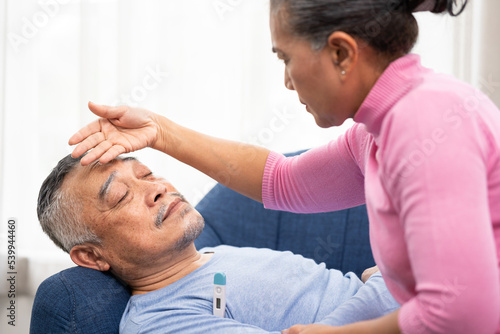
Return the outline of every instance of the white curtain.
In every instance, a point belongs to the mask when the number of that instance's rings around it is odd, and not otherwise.
[[[477,76],[473,79],[475,84],[490,96],[497,106],[500,106],[500,37],[498,33],[500,30],[500,21],[497,16],[500,12],[500,1],[496,0],[489,0],[485,1],[476,1],[477,5],[473,22],[481,22],[481,25],[474,25],[477,38],[478,42],[474,47],[477,54],[475,61],[478,65],[477,70]]]
[[[29,259],[29,291],[33,292],[40,280],[69,263],[65,254],[55,248],[39,227],[36,215],[36,202],[41,183],[60,158],[72,151],[66,143],[72,134],[95,117],[85,107],[89,99],[98,103],[138,105],[162,114],[182,124],[206,133],[230,139],[250,142],[283,152],[320,145],[342,133],[351,123],[337,129],[319,129],[298,101],[295,93],[287,91],[283,84],[283,66],[271,52],[271,42],[268,24],[268,0],[0,0],[0,76],[0,146],[0,226],[1,254],[5,253],[7,218],[18,218],[17,236],[18,256]],[[421,25],[421,39],[414,52],[422,54],[424,64],[441,72],[453,74],[476,85],[485,69],[476,62],[483,57],[491,57],[498,67],[498,48],[493,55],[487,52],[497,24],[492,14],[486,31],[483,17],[495,12],[490,8],[486,11],[473,0],[467,14],[457,19],[429,14],[417,14]],[[195,204],[215,184],[209,178],[157,152],[147,150],[135,154],[155,172],[169,179]],[[489,0],[484,3],[498,6],[497,0]],[[473,53],[471,46],[476,44],[479,48]]]

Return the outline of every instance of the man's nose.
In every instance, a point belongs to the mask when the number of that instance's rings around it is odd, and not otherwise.
[[[160,201],[168,192],[168,190],[166,186],[161,184],[150,184],[146,196],[146,203],[147,205],[152,207],[157,205]]]
[[[285,69],[285,85],[287,89],[291,90],[295,90],[292,82],[288,73],[288,71],[289,70]]]

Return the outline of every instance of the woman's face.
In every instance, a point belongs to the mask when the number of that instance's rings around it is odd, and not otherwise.
[[[270,24],[273,46],[273,52],[277,53],[278,58],[282,59],[285,64],[285,85],[288,89],[296,91],[301,102],[306,106],[306,110],[313,115],[318,126],[323,127],[339,126],[347,119],[353,117],[355,110],[352,105],[352,99],[342,77],[342,69],[336,63],[332,49],[327,47],[319,51],[313,51],[310,42],[293,36],[284,28],[281,22],[287,15],[279,14],[271,14]]]

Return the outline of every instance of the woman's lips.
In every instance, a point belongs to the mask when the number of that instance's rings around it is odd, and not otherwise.
[[[309,107],[308,106],[304,101],[300,100],[299,100],[301,104],[305,105],[305,107],[306,111],[310,113]]]

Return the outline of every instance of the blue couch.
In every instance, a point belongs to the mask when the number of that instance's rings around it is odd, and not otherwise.
[[[204,231],[196,241],[197,248],[220,245],[263,247],[278,250],[288,250],[325,263],[330,268],[335,268],[345,272],[352,271],[359,275],[365,269],[374,265],[369,243],[367,214],[364,206],[336,212],[317,214],[297,214],[267,210],[259,203],[244,197],[220,185],[216,185],[195,208],[205,217],[206,226]],[[36,294],[31,317],[30,334],[85,333],[117,333],[121,316],[130,295],[127,287],[117,280],[112,275],[81,267],[74,267],[58,273],[46,279],[40,286]]]

